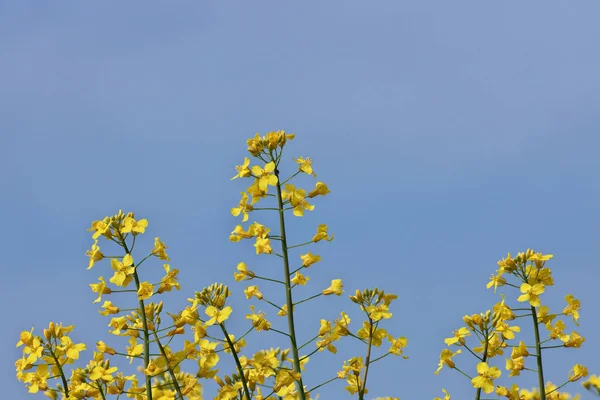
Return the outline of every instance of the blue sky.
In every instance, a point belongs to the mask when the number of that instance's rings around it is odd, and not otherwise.
[[[231,275],[241,260],[256,270],[278,271],[270,259],[255,256],[250,243],[231,244],[227,236],[238,221],[229,214],[246,185],[228,180],[245,155],[245,140],[255,133],[281,129],[298,134],[287,150],[289,171],[293,171],[291,156],[311,156],[318,176],[332,191],[307,218],[289,222],[295,243],[312,235],[317,224],[327,222],[336,239],[311,249],[324,259],[310,269],[313,292],[325,287],[330,279],[342,276],[348,295],[356,288],[379,286],[399,295],[388,331],[409,338],[408,360],[384,359],[369,378],[372,397],[390,395],[406,399],[430,399],[446,387],[456,400],[474,396],[468,381],[452,370],[433,375],[444,338],[461,325],[463,315],[485,311],[497,299],[484,287],[498,259],[529,247],[556,255],[551,263],[557,284],[545,294],[548,304],[563,308],[562,296],[571,292],[583,301],[580,331],[587,339],[582,350],[559,350],[549,355],[548,380],[560,384],[576,361],[600,374],[600,324],[597,313],[599,199],[600,54],[597,50],[599,2],[593,1],[567,2],[393,1],[363,2],[349,0],[324,2],[101,2],[0,2],[0,168],[3,256],[0,289],[5,325],[0,332],[1,353],[0,378],[6,398],[26,398],[26,390],[14,377],[15,343],[21,330],[44,327],[50,319],[76,325],[75,338],[92,345],[106,336],[108,320],[98,315],[88,285],[109,272],[107,263],[86,271],[90,222],[123,209],[149,219],[148,246],[156,235],[168,243],[172,266],[181,270],[182,292],[164,297],[172,312],[183,306],[193,292],[215,281],[229,283],[234,291],[231,331],[244,332],[247,303]],[[332,318],[352,306],[347,297],[319,299],[302,310],[301,336],[312,338],[321,318]],[[310,386],[333,375],[345,358],[365,352],[349,341],[337,357],[322,353],[311,359]],[[322,399],[350,398],[339,381],[322,390]],[[261,348],[279,343],[271,335],[256,335],[248,340]],[[472,373],[475,360],[462,356],[459,364]],[[532,386],[533,375],[520,381]]]

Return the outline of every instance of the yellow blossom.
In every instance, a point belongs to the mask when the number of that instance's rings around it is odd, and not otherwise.
[[[277,176],[273,174],[275,167],[275,162],[270,162],[265,165],[264,169],[257,165],[252,167],[252,174],[257,177],[258,181],[258,186],[261,191],[266,191],[269,186],[273,186],[277,185],[278,181]]]
[[[308,175],[312,175],[316,178],[316,172],[315,174],[312,168],[312,162],[311,158],[307,157],[306,159],[300,157],[297,159],[293,160],[299,164],[299,169],[300,171],[305,173]]]
[[[243,218],[242,222],[246,222],[248,219],[248,215],[247,213],[252,211],[254,207],[250,204],[248,204],[248,194],[244,192],[241,192],[241,196],[242,196],[240,201],[238,207],[232,208],[231,210],[231,214],[236,217],[240,215],[240,212],[243,216]]]
[[[148,299],[148,298],[152,297],[154,289],[154,287],[151,283],[147,282],[142,282],[137,292],[138,300]]]
[[[248,286],[244,291],[246,298],[249,299],[252,297],[256,297],[260,301],[263,297],[262,293],[259,291],[258,286]]]
[[[309,277],[304,275],[299,272],[296,272],[295,276],[291,278],[291,282],[296,285],[306,285],[310,278]]]
[[[208,306],[205,311],[207,316],[211,317],[207,322],[206,320],[206,325],[209,326],[214,325],[215,323],[219,324],[227,320],[232,311],[232,308],[228,306],[220,310],[213,306]]]
[[[239,282],[240,281],[246,279],[246,280],[250,280],[254,278],[255,277],[255,273],[247,268],[246,264],[244,262],[240,262],[237,266],[237,270],[240,272],[235,272],[234,275],[235,280]]]
[[[579,364],[575,364],[573,368],[569,373],[569,381],[573,382],[578,380],[584,377],[588,376],[588,370],[586,367]]]
[[[325,183],[321,182],[317,182],[314,189],[308,193],[308,198],[313,198],[320,195],[324,196],[329,193],[330,193],[330,191]]]
[[[91,269],[95,263],[103,259],[104,257],[103,253],[100,251],[100,247],[97,245],[98,241],[96,239],[93,244],[91,250],[86,251],[86,255],[90,257],[89,263],[87,269]]]
[[[332,241],[334,237],[332,234],[330,238],[328,235],[328,226],[325,224],[320,224],[318,227],[317,232],[312,239],[313,242],[318,242],[322,240]]]
[[[165,251],[168,247],[157,237],[155,237],[154,246],[152,250],[152,254],[160,259],[167,261],[169,261],[170,260],[168,256]]]
[[[527,283],[523,283],[520,288],[521,293],[524,293],[516,299],[520,302],[528,301],[531,306],[535,307],[539,307],[541,303],[540,302],[539,295],[543,293],[545,289],[544,285],[540,283],[535,284],[533,286]]]
[[[244,162],[241,166],[236,166],[235,168],[237,172],[237,175],[230,179],[233,180],[237,178],[242,178],[251,176],[251,172],[249,168],[248,167],[250,163],[250,159],[246,157],[244,158]]]
[[[301,260],[303,261],[302,266],[307,268],[311,265],[321,260],[321,258],[319,255],[315,255],[310,252],[306,253],[308,254],[300,255]]]
[[[443,349],[440,355],[440,361],[438,365],[438,369],[435,371],[435,375],[438,375],[439,371],[443,368],[444,365],[446,365],[450,368],[453,369],[455,368],[455,364],[453,360],[452,359],[455,355],[459,354],[462,352],[460,349],[453,353],[452,352],[451,350],[447,349]]]
[[[257,237],[254,246],[256,250],[256,254],[270,254],[272,253],[272,249],[269,238],[265,238]]]
[[[119,309],[119,308],[113,305],[111,301],[105,301],[101,308],[105,309],[103,310],[105,311],[99,311],[101,315],[106,316],[110,314],[118,314],[120,310]]]
[[[98,293],[97,299],[92,303],[96,303],[100,302],[103,294],[109,294],[112,292],[110,288],[106,287],[106,283],[103,277],[99,277],[98,280],[99,278],[100,283],[96,284],[89,284],[89,285],[92,289],[93,292]]]
[[[331,281],[331,286],[326,289],[325,289],[321,292],[325,295],[330,295],[334,294],[338,296],[340,296],[343,292],[342,288],[343,288],[342,280],[340,279],[335,279]]]
[[[138,234],[143,234],[148,225],[147,219],[143,219],[136,221],[132,216],[127,216],[123,221],[122,225],[120,228],[120,233],[124,234],[125,233],[132,233],[134,236]]]
[[[118,286],[125,287],[130,283],[133,278],[132,275],[136,269],[133,266],[133,259],[131,255],[127,254],[121,262],[117,259],[111,259],[111,265],[113,270],[115,271],[113,276],[108,280]]]
[[[480,388],[487,394],[494,392],[494,387],[493,380],[501,376],[501,372],[498,368],[494,367],[489,367],[487,363],[483,362],[479,362],[477,366],[477,370],[478,376],[472,379],[472,386],[476,388]]]
[[[565,301],[569,304],[564,308],[563,313],[566,315],[572,315],[573,320],[577,326],[578,324],[580,305],[580,300],[574,298],[574,296],[570,294],[569,294],[565,297]]]
[[[453,332],[453,337],[444,339],[446,340],[443,341],[449,346],[456,344],[459,346],[463,346],[465,343],[465,337],[470,336],[470,332],[466,327],[462,327]]]

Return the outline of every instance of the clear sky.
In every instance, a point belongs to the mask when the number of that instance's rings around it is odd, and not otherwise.
[[[547,378],[560,384],[576,361],[600,374],[600,331],[598,286],[599,202],[600,51],[599,1],[558,2],[420,1],[235,2],[198,1],[168,2],[49,2],[0,0],[0,206],[3,224],[0,293],[5,326],[0,331],[2,398],[25,399],[27,390],[13,377],[18,333],[34,326],[41,331],[50,319],[76,325],[74,338],[88,343],[87,359],[97,339],[106,339],[108,319],[98,315],[88,284],[109,273],[107,263],[88,271],[85,250],[91,246],[89,223],[123,209],[150,220],[146,245],[157,235],[168,244],[173,267],[181,269],[182,292],[165,296],[167,310],[176,311],[194,291],[215,281],[226,282],[234,289],[232,331],[244,332],[247,304],[231,273],[242,259],[257,271],[279,273],[276,267],[260,267],[268,258],[255,256],[250,243],[231,244],[227,236],[239,220],[229,214],[246,185],[228,180],[246,155],[245,140],[255,133],[281,129],[298,134],[287,150],[289,164],[292,156],[312,156],[318,177],[329,185],[332,194],[317,201],[314,213],[290,224],[294,243],[311,237],[318,223],[327,223],[336,240],[310,249],[324,258],[310,269],[312,291],[320,290],[331,279],[342,276],[348,295],[356,288],[379,286],[399,295],[388,331],[409,337],[408,360],[385,358],[369,378],[372,397],[390,395],[407,400],[430,399],[446,387],[456,400],[472,398],[474,390],[457,372],[446,370],[434,376],[443,339],[462,324],[462,315],[485,311],[497,299],[484,287],[499,258],[530,248],[556,255],[551,263],[557,284],[544,295],[550,305],[564,307],[563,296],[570,292],[582,300],[581,334],[588,338],[582,350],[559,350],[549,356]],[[319,299],[302,310],[301,337],[311,338],[318,329],[319,318],[331,318],[352,307],[347,296]],[[309,379],[313,385],[335,374],[345,358],[365,353],[348,340],[339,355],[315,354]],[[324,400],[349,398],[338,381],[321,391]],[[272,335],[256,334],[248,341],[267,348]],[[458,358],[465,371],[474,371],[474,358]],[[524,386],[533,384],[533,375],[524,376]],[[126,345],[117,338],[108,338],[116,346]]]

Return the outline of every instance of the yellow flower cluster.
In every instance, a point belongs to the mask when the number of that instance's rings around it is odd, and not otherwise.
[[[445,339],[446,345],[460,347],[456,352],[446,349],[442,351],[436,374],[445,366],[456,370],[469,379],[476,390],[476,399],[480,398],[482,391],[487,394],[494,392],[498,395],[513,400],[556,399],[572,399],[570,395],[558,390],[568,383],[576,381],[589,374],[586,367],[576,364],[570,371],[564,383],[558,387],[545,380],[543,372],[543,353],[556,348],[580,347],[585,340],[576,331],[569,334],[564,333],[566,326],[565,322],[556,318],[560,315],[572,317],[574,323],[578,325],[580,302],[570,294],[565,297],[567,305],[560,314],[551,314],[548,306],[542,305],[542,294],[546,293],[546,288],[555,285],[551,270],[545,264],[554,257],[550,254],[545,255],[529,249],[513,258],[510,254],[498,262],[498,268],[487,284],[487,288],[494,288],[494,294],[500,286],[519,291],[515,301],[526,304],[524,308],[512,308],[505,303],[505,296],[489,310],[481,314],[467,315],[462,319],[466,325],[454,331],[453,336]],[[502,375],[502,371],[497,367],[489,365],[493,358],[503,355],[508,347],[512,349],[509,357],[505,358],[504,367],[510,377],[519,376],[524,370],[537,371],[539,387],[532,391],[520,388],[516,383],[509,387],[497,385],[493,382]],[[531,320],[534,335],[532,344],[528,345],[521,339],[517,345],[510,344],[521,330],[519,326],[513,324],[514,319],[527,317]],[[477,359],[476,375],[472,376],[457,367],[453,357],[464,352],[463,348]],[[466,340],[471,337],[476,337],[478,345],[470,347]],[[547,338],[543,340],[540,326],[545,326],[547,333]],[[535,364],[527,368],[528,358],[533,358]],[[551,345],[550,341],[559,341],[559,345]],[[451,398],[449,394],[444,390],[447,398]]]

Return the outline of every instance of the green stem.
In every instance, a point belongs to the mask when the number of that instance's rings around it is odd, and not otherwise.
[[[48,348],[53,359],[54,359],[55,363],[59,370],[62,382],[63,382],[65,395],[68,399],[69,395],[69,392],[68,383],[61,365],[58,359],[53,351],[50,343],[48,343]]]
[[[318,294],[311,296],[296,303],[294,304],[297,305],[298,305],[310,300],[314,299],[315,298],[323,295],[323,293],[318,293]]]
[[[288,247],[288,249],[290,249],[303,246],[314,243],[312,240],[304,243],[291,246]]]
[[[293,358],[294,369],[296,373],[301,374],[300,358],[298,350],[294,321],[293,304],[290,271],[288,255],[287,240],[285,228],[285,221],[281,185],[279,182],[279,170],[276,168],[274,172],[278,179],[278,182],[276,186],[280,224],[280,231],[282,250],[283,255],[284,275],[286,291],[287,316],[290,342]],[[299,400],[307,400],[301,375],[298,381],[298,386]]]
[[[372,347],[372,340],[375,329],[372,319],[369,316],[369,335],[368,348],[365,363],[365,372],[362,387],[359,392],[359,400],[364,400],[364,396],[366,388],[368,374]]]
[[[250,400],[251,398],[243,368],[241,364],[233,343],[225,327],[224,323],[219,323],[230,349],[236,364],[240,377],[247,400]]]
[[[532,317],[534,326],[534,331],[535,339],[537,364],[539,388],[540,392],[540,399],[546,399],[545,387],[545,383],[543,373],[542,352],[542,348],[540,340],[539,326],[536,309],[534,306],[531,306]]]
[[[153,333],[161,353],[165,360],[167,364],[167,368],[168,370],[178,395],[181,400],[185,399],[184,398],[176,376],[172,368],[169,364],[169,360],[167,356],[166,352],[159,339],[158,335],[154,329]]]
[[[150,362],[150,333],[148,327],[147,320],[145,312],[145,307],[143,299],[139,299],[138,302],[139,306],[140,314],[142,321],[144,340],[144,369],[147,369]],[[152,391],[152,377],[146,374],[145,373],[146,396],[148,400],[153,400]],[[133,275],[135,282],[137,290],[139,291],[140,285],[140,281],[137,272],[137,264],[133,267],[135,267]],[[121,243],[127,254],[131,254],[125,240],[121,234],[119,234],[122,241]]]
[[[485,339],[485,341],[483,353],[481,360],[483,363],[487,362],[488,353],[489,339],[489,330],[487,326],[484,333]],[[481,398],[481,394],[482,388],[478,388],[476,394],[476,400],[480,400]]]
[[[98,389],[103,400],[106,400],[106,397],[102,389],[102,385],[101,380],[97,380],[96,382],[98,385]]]
[[[309,393],[329,383],[339,379],[337,376],[335,377],[330,379],[314,387],[307,391],[307,393]]]

